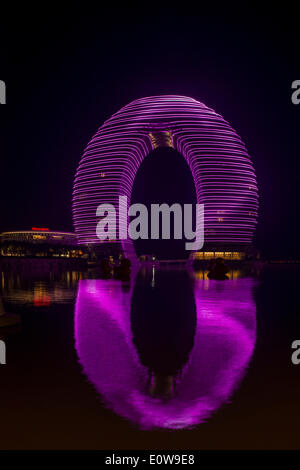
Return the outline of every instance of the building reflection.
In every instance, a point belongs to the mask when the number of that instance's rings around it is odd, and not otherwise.
[[[255,280],[249,277],[219,281],[188,278],[187,272],[149,272],[142,270],[137,275],[133,284],[126,291],[122,287],[122,282],[113,280],[80,280],[75,310],[75,344],[79,360],[87,377],[101,395],[105,405],[143,429],[161,428],[174,429],[192,427],[206,420],[229,399],[245,374],[254,349],[256,336],[256,310],[253,294]]]
[[[35,260],[23,259],[25,260],[11,260],[0,263],[0,276],[1,280],[0,293],[6,306],[12,305],[13,307],[22,306],[47,307],[53,304],[68,303],[75,300],[78,281],[84,276],[84,272],[78,270],[71,266],[66,265],[54,260]]]
[[[159,271],[155,273],[155,269],[144,272],[140,272],[137,276],[134,288],[132,293],[130,318],[134,344],[137,350],[140,362],[146,367],[149,373],[149,389],[152,396],[160,396],[163,398],[175,394],[176,379],[188,361],[189,355],[193,345],[196,328],[196,309],[193,290],[188,273],[184,270],[173,272]]]

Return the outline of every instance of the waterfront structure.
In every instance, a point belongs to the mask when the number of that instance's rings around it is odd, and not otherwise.
[[[37,257],[46,257],[79,258],[84,255],[82,248],[78,244],[77,236],[73,233],[56,231],[51,231],[46,228],[31,227],[33,228],[30,230],[4,232],[0,234],[0,256]]]
[[[130,202],[133,184],[137,171],[143,160],[152,150],[161,147],[171,147],[181,153],[188,163],[194,180],[198,204],[204,204],[204,248],[199,256],[209,259],[212,253],[226,253],[225,258],[241,259],[250,251],[253,235],[257,221],[258,201],[258,191],[255,173],[251,160],[243,142],[223,117],[202,103],[190,97],[171,95],[141,98],[130,103],[117,112],[102,125],[88,144],[79,164],[74,182],[72,210],[75,229],[79,243],[98,246],[100,242],[96,234],[97,217],[96,212],[98,205],[105,203],[113,204],[118,212],[118,196],[126,196]],[[101,241],[111,246],[116,244],[121,247],[126,256],[135,256],[133,242],[129,238],[121,241],[117,230],[116,240]],[[125,227],[129,221],[123,220]]]

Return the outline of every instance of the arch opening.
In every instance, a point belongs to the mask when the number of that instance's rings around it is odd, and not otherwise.
[[[165,203],[170,206],[175,203],[179,203],[183,211],[184,204],[192,204],[193,208],[197,202],[195,183],[190,169],[183,155],[171,147],[159,146],[150,152],[144,159],[136,173],[131,194],[131,199],[130,204],[141,203],[147,207],[149,216],[149,235],[151,230],[150,223],[151,204],[160,204]],[[138,239],[133,242],[134,248],[137,256],[154,254],[159,259],[187,259],[190,253],[185,248],[185,239],[174,239],[173,222],[175,218],[171,214],[171,232],[169,240],[163,240],[160,236],[160,240],[149,240]],[[182,231],[184,234],[183,223],[182,225]],[[161,223],[160,225],[160,235],[161,233]]]

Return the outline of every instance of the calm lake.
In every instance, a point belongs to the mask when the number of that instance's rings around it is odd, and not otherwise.
[[[207,271],[191,272],[182,267],[145,267],[133,271],[129,280],[102,279],[98,271],[77,268],[49,260],[2,261],[0,268],[1,297],[6,313],[19,313],[21,320],[19,326],[0,329],[0,338],[6,343],[7,365],[0,365],[0,440],[2,449],[288,449],[299,448],[298,428],[299,420],[300,366],[291,364],[292,342],[300,337],[299,288],[298,284],[300,264],[260,264],[232,270],[225,281],[208,280]]]

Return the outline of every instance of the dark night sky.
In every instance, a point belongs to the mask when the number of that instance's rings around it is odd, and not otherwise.
[[[1,201],[0,230],[23,229],[36,225],[59,229],[72,230],[71,207],[72,184],[75,171],[85,146],[101,124],[122,106],[139,97],[160,94],[180,94],[190,96],[202,101],[225,118],[243,139],[254,162],[260,191],[260,213],[255,243],[268,256],[299,256],[298,227],[299,141],[300,107],[291,103],[291,82],[300,78],[299,61],[299,14],[291,4],[283,11],[273,5],[266,14],[255,7],[249,8],[241,1],[242,9],[221,9],[214,4],[213,12],[175,7],[163,9],[148,6],[147,11],[136,8],[90,10],[89,14],[72,8],[66,15],[63,11],[28,9],[7,14],[1,19],[0,46],[1,50],[0,77],[7,84],[7,105],[0,107]],[[180,172],[180,166],[173,165],[174,176]]]

